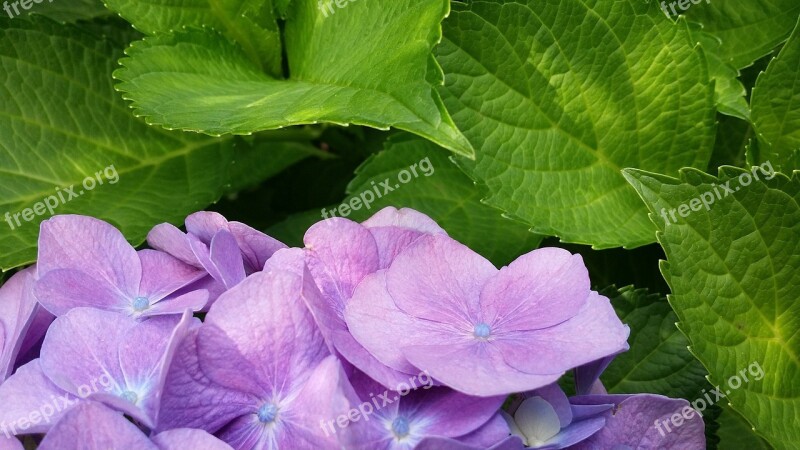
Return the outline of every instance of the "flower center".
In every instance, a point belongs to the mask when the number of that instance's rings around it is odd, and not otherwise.
[[[408,420],[404,417],[396,417],[392,423],[392,431],[399,440],[409,435],[410,431]]]
[[[474,326],[473,335],[477,338],[481,339],[485,339],[489,337],[491,333],[491,329],[489,325],[485,323],[481,322]]]
[[[150,304],[149,300],[145,297],[136,297],[133,302],[133,309],[138,312],[145,311],[148,307],[149,309]]]
[[[259,409],[257,414],[259,421],[265,424],[269,424],[273,422],[277,416],[278,410],[277,406],[271,403],[266,403]]]
[[[121,392],[120,397],[128,401],[133,404],[136,404],[138,400],[138,396],[135,392],[128,390]]]

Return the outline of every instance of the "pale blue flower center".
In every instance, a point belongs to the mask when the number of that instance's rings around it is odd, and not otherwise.
[[[127,390],[128,391],[123,391],[120,395],[120,397],[128,401],[133,404],[136,404],[138,400],[138,396],[135,392]]]
[[[150,305],[149,299],[145,297],[136,297],[133,302],[133,307],[135,311],[139,312],[143,311],[149,307]]]
[[[489,325],[482,322],[475,325],[473,333],[475,337],[482,339],[488,338],[491,333],[491,329]]]
[[[405,437],[409,434],[410,430],[408,420],[404,417],[396,417],[392,423],[392,431],[397,438],[401,438]]]
[[[278,410],[277,406],[271,403],[266,403],[259,409],[258,414],[259,421],[265,424],[268,424],[273,422],[277,416]]]

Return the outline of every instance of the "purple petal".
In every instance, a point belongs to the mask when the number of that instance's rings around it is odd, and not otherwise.
[[[365,276],[378,270],[379,266],[378,248],[372,235],[365,227],[346,219],[335,218],[314,224],[305,234],[304,241],[306,247],[308,267],[326,301],[330,310],[329,315],[335,314],[340,322],[346,301],[352,297],[355,288]]]
[[[186,234],[172,224],[167,223],[163,223],[155,226],[148,234],[147,239],[148,244],[153,248],[167,253],[188,264],[198,268],[202,267],[189,244]]]
[[[350,406],[349,400],[341,389],[341,383],[345,376],[336,358],[331,355],[322,361],[308,376],[294,398],[279,400],[276,424],[266,428],[258,419],[254,412],[238,419],[220,432],[220,438],[237,448],[243,449],[256,448],[277,448],[320,449],[337,448],[337,440],[335,435],[324,430],[322,424],[340,412],[349,410]]]
[[[402,311],[397,307],[387,291],[385,270],[366,277],[356,290],[345,311],[346,322],[354,339],[372,354],[376,359],[399,372],[410,373],[420,373],[418,369],[406,359],[402,351],[403,347],[428,343],[459,342],[453,336],[452,327],[435,322],[420,321]]]
[[[522,372],[506,364],[502,353],[494,346],[481,343],[465,343],[463,344],[437,345],[421,345],[402,348],[403,353],[413,365],[428,373],[435,379],[445,385],[469,395],[482,396],[507,395],[511,393],[532,390],[557,381],[563,373],[551,374],[531,374]]]
[[[196,281],[205,276],[205,272],[184,263],[165,253],[152,250],[140,250],[138,254],[142,264],[142,278],[137,295],[147,298],[152,305],[176,291]]]
[[[605,427],[588,439],[571,448],[579,450],[587,450],[599,448],[613,448],[617,446],[628,446],[632,448],[663,448],[687,450],[701,450],[706,448],[704,421],[691,407],[687,401],[682,399],[673,399],[653,394],[641,394],[626,396],[594,396],[572,397],[573,403],[618,403],[612,414],[608,415]],[[682,425],[676,427],[670,420],[674,417],[680,418]]]
[[[86,402],[70,410],[53,428],[45,437],[38,450],[102,450],[115,449],[138,450],[159,450],[156,446],[134,425],[122,415],[98,403],[92,402]]]
[[[193,318],[187,310],[182,317],[174,316],[157,317],[139,323],[125,334],[119,348],[119,362],[125,381],[120,380],[120,384],[127,382],[127,385],[120,386],[121,390],[136,392],[138,398],[134,405],[127,405],[126,411],[132,416],[138,418],[152,429],[158,423],[159,411],[164,384],[168,369],[173,360],[176,348],[186,335]]]
[[[105,222],[91,217],[72,215],[60,215],[42,222],[40,230],[37,269],[40,278],[52,270],[63,269],[79,270],[99,282],[106,284],[108,290],[117,290],[121,296],[132,298],[136,296],[141,278],[141,264],[137,253],[117,229]]]
[[[408,379],[409,374],[395,370],[385,365],[377,359],[359,343],[358,343],[348,331],[337,331],[333,333],[333,338],[336,348],[345,359],[359,369],[364,372],[387,388],[392,388]],[[414,371],[409,364],[412,372]]]
[[[478,446],[481,448],[489,448],[498,443],[506,439],[510,433],[509,427],[502,415],[497,412],[489,421],[473,432],[460,437],[458,437],[458,441],[468,444]]]
[[[237,222],[230,222],[229,227],[230,231],[234,236],[244,258],[246,269],[251,273],[261,270],[268,259],[278,250],[287,248],[287,246],[281,242],[244,224]]]
[[[119,358],[119,349],[128,331],[136,326],[139,322],[121,314],[89,308],[76,308],[55,320],[51,326],[42,346],[41,357],[42,368],[52,381],[62,389],[77,396],[80,385],[89,385],[104,376],[116,380],[124,380]]]
[[[46,273],[36,282],[34,288],[36,296],[47,310],[57,316],[62,316],[72,309],[84,307],[90,307],[123,313],[128,313],[130,309],[130,298],[122,295],[118,290],[108,283],[103,283],[80,271],[67,269],[56,269]]]
[[[465,246],[446,236],[440,235],[431,235],[420,238],[414,246],[406,250],[397,257],[386,273],[386,284],[391,297],[398,308],[419,319],[464,327],[470,331],[480,318],[479,295],[483,285],[498,271],[490,262]]]
[[[596,417],[577,421],[564,428],[553,438],[547,441],[542,447],[558,449],[569,448],[574,445],[585,440],[596,433],[604,427],[606,423],[606,417]]]
[[[157,446],[159,450],[183,450],[187,449],[206,450],[233,450],[232,447],[203,430],[184,428],[162,432],[151,439]]]
[[[401,398],[398,415],[407,415],[422,419],[426,424],[424,432],[428,435],[435,435],[453,438],[466,435],[475,431],[485,424],[497,414],[505,398],[504,396],[488,397],[473,397],[442,387],[430,387],[426,389],[416,390]]]
[[[0,289],[0,384],[9,376],[14,367],[15,362],[19,354],[26,349],[22,348],[29,330],[37,317],[39,308],[37,301],[33,293],[33,276],[36,268],[28,268],[12,276]],[[41,330],[33,329],[34,334],[38,334]],[[31,336],[37,340],[42,336]]]
[[[380,268],[384,269],[389,267],[399,253],[407,248],[423,235],[430,234],[441,234],[446,235],[445,231],[429,217],[412,209],[405,208],[398,210],[393,207],[386,207],[361,224],[372,233],[377,244],[380,257]]]
[[[213,238],[210,247],[209,258],[219,272],[222,279],[223,284],[229,289],[241,282],[246,277],[243,258],[235,238],[231,233],[226,230],[220,230]]]
[[[22,443],[15,437],[11,436],[7,436],[4,434],[0,434],[0,450],[24,450]]]
[[[210,433],[214,433],[231,421],[250,409],[258,401],[255,397],[221,387],[209,379],[201,370],[197,349],[197,336],[200,328],[195,328],[183,339],[176,350],[174,359],[167,376],[163,391],[161,408],[157,430],[166,430],[185,427],[203,429]]]
[[[477,446],[457,441],[453,439],[440,437],[428,437],[422,440],[415,448],[415,450],[504,450],[523,450],[525,448],[520,439],[515,436],[510,436],[490,447]]]
[[[0,396],[3,400],[3,406],[0,410],[0,426],[7,427],[0,430],[0,435],[7,431],[11,434],[32,434],[45,433],[70,409],[82,401],[59,388],[44,373],[38,359],[21,367],[4,383],[0,387]]]
[[[169,315],[182,314],[188,310],[194,312],[200,311],[208,304],[209,294],[207,290],[196,290],[174,298],[168,298],[157,303],[153,306],[143,312],[139,317],[143,318],[164,315]]]
[[[538,330],[507,332],[493,343],[500,349],[508,365],[528,373],[550,374],[564,371],[619,352],[626,347],[629,330],[618,318],[608,299],[592,292],[586,303],[578,314],[565,322],[549,328]]]
[[[204,370],[210,379],[225,387],[263,397],[276,387],[289,392],[297,385],[304,383],[308,375],[308,367],[314,367],[330,353],[303,298],[303,291],[313,287],[312,280],[287,271],[255,273],[221,296],[210,310],[198,338],[198,349]]]
[[[228,221],[221,215],[215,212],[202,211],[189,215],[185,220],[187,232],[197,237],[202,242],[209,246],[216,232],[222,230],[228,230]]]
[[[541,329],[556,325],[569,319],[577,314],[586,302],[590,292],[590,286],[588,272],[580,255],[572,255],[568,251],[557,248],[542,248],[524,255],[500,270],[498,274],[486,283],[481,293],[481,309],[483,313],[483,320],[499,332],[508,331]]]

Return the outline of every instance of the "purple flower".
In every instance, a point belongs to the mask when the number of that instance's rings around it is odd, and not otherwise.
[[[360,416],[352,414],[357,419],[343,427],[332,418],[320,424],[329,434],[337,433],[337,427],[341,428],[341,441],[345,448],[356,450],[398,450],[413,449],[421,442],[430,437],[442,438],[439,444],[455,443],[473,433],[481,435],[470,438],[495,443],[507,437],[509,430],[502,420],[494,420],[505,397],[471,397],[446,388],[432,386],[428,377],[428,384],[418,383],[415,376],[403,386],[421,388],[413,390],[390,391],[363,374],[357,373],[351,380],[358,398]],[[476,433],[482,426],[486,429]]]
[[[35,267],[31,267],[20,272],[11,277],[0,289],[0,385],[13,372],[19,359],[32,351],[43,337],[53,317],[39,305],[33,293]]]
[[[46,436],[38,450],[103,450],[114,449],[137,450],[182,450],[188,448],[202,450],[232,450],[232,448],[211,435],[201,430],[187,429],[177,429],[159,434],[150,439],[119,413],[101,404],[94,402],[84,402],[69,411],[53,428]]]
[[[22,444],[17,438],[13,436],[0,434],[0,450],[25,450]]]
[[[151,230],[147,238],[148,244],[152,247],[170,254],[188,264],[206,271],[215,280],[209,287],[212,293],[211,300],[215,300],[219,294],[241,282],[248,275],[262,270],[267,260],[278,250],[286,248],[284,244],[244,224],[237,222],[228,222],[222,215],[212,212],[198,212],[187,217],[185,221],[187,233],[168,223],[159,224]]]
[[[188,312],[183,316],[164,316],[141,321],[116,313],[89,308],[76,308],[55,320],[49,330],[42,346],[41,357],[21,367],[0,388],[0,397],[5,402],[0,412],[0,424],[3,432],[10,430],[11,434],[45,433],[57,420],[73,407],[90,399],[102,402],[129,415],[146,427],[153,428],[158,419],[162,386],[177,344],[185,334],[192,320]]]
[[[56,316],[60,316],[77,307],[92,307],[118,312],[139,318],[167,314],[181,314],[186,309],[199,310],[207,303],[208,291],[197,290],[175,295],[180,289],[201,278],[204,273],[164,253],[151,250],[136,251],[116,228],[102,221],[90,217],[71,215],[61,215],[42,222],[39,239],[38,280],[35,286],[35,293],[41,304]]]
[[[388,367],[373,357],[364,347],[354,340],[344,319],[343,312],[356,287],[366,276],[379,270],[388,268],[400,253],[423,236],[436,234],[447,235],[431,218],[414,210],[386,207],[362,224],[340,218],[335,218],[320,222],[310,228],[304,238],[308,267],[323,295],[309,304],[327,341],[345,359],[387,387],[393,387],[418,371],[403,372]]]
[[[400,253],[389,268],[368,276],[358,285],[345,311],[346,322],[353,337],[383,364],[405,373],[425,371],[442,384],[470,395],[487,396],[532,390],[554,382],[567,370],[617,352],[625,346],[629,330],[620,321],[607,299],[590,290],[588,274],[580,256],[555,248],[539,249],[525,255],[498,271],[492,264],[463,245],[445,236],[422,236],[413,246]]]
[[[348,399],[340,384],[345,376],[338,361],[330,352],[306,305],[306,296],[319,295],[304,267],[302,250],[288,249],[276,252],[275,259],[284,263],[284,269],[273,268],[251,275],[238,285],[223,294],[211,308],[203,325],[185,340],[169,373],[163,399],[159,430],[181,427],[200,428],[215,434],[235,448],[242,450],[269,448],[337,448],[335,436],[326,436],[318,424],[336,411],[349,408]]]

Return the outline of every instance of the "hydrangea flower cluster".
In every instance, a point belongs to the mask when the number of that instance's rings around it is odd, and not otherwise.
[[[0,450],[22,449],[21,438],[31,439],[43,450],[99,449],[409,449],[448,450],[705,448],[704,425],[699,415],[665,437],[653,429],[653,423],[687,407],[689,402],[652,395],[608,395],[597,378],[614,356],[627,349],[628,328],[617,317],[608,299],[591,290],[582,257],[554,247],[532,251],[500,269],[452,238],[430,218],[414,210],[386,208],[361,224],[337,217],[313,225],[305,235],[304,248],[290,248],[256,230],[207,211],[186,218],[186,234],[168,223],[155,227],[148,236],[149,249],[136,251],[113,225],[85,216],[57,216],[41,224],[37,265],[15,274],[0,290]],[[567,397],[556,382],[574,368],[577,396]]]

